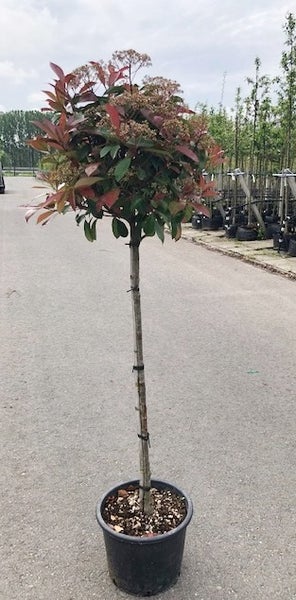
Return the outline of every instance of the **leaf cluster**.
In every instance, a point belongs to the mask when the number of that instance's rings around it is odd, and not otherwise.
[[[36,221],[45,224],[56,213],[63,214],[71,209],[75,211],[77,224],[83,223],[85,236],[90,241],[95,241],[97,221],[108,215],[112,217],[112,230],[115,237],[126,237],[132,229],[134,243],[139,244],[146,237],[157,235],[163,242],[165,226],[169,228],[173,239],[179,240],[182,223],[189,220],[195,210],[208,211],[202,203],[202,196],[205,185],[203,174],[209,163],[221,162],[222,153],[207,132],[204,119],[191,111],[182,100],[177,83],[160,77],[145,79],[141,85],[133,83],[132,69],[136,72],[139,68],[150,64],[149,57],[131,50],[115,53],[116,62],[105,65],[101,62],[91,62],[67,74],[58,65],[50,64],[56,76],[50,91],[46,91],[48,110],[53,113],[53,118],[35,121],[34,125],[42,132],[29,142],[33,148],[44,155],[43,165],[44,169],[43,177],[54,189],[42,203],[35,207],[36,211],[41,211]]]

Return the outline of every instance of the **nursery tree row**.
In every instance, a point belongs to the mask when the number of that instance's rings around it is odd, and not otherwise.
[[[285,34],[285,46],[280,61],[280,75],[274,79],[262,73],[262,67],[260,58],[256,57],[254,63],[254,72],[252,77],[247,78],[248,90],[247,96],[243,98],[241,88],[236,90],[235,106],[229,111],[220,104],[219,109],[211,108],[205,105],[199,105],[199,108],[208,118],[210,132],[218,143],[224,148],[228,160],[226,166],[228,171],[238,167],[253,174],[280,172],[287,168],[294,172],[296,168],[296,17],[289,12],[283,27]]]
[[[31,121],[44,119],[44,114],[38,111],[27,111],[17,110],[4,113],[0,113],[0,160],[5,168],[21,167],[34,169],[39,166],[40,154],[28,146],[27,141],[37,134],[37,129]]]

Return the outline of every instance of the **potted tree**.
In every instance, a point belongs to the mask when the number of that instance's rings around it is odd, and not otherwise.
[[[139,250],[143,240],[156,234],[164,243],[166,229],[177,242],[181,236],[182,223],[190,220],[195,211],[209,214],[200,198],[212,191],[201,175],[205,167],[221,160],[221,153],[207,133],[205,122],[185,105],[176,82],[159,77],[146,78],[138,85],[134,78],[138,70],[151,64],[149,56],[131,50],[114,53],[109,63],[91,62],[67,74],[57,65],[51,64],[55,77],[51,90],[46,92],[50,115],[34,124],[43,132],[29,144],[44,155],[42,178],[53,187],[43,202],[28,209],[26,219],[37,213],[37,222],[45,226],[55,215],[75,211],[76,224],[83,225],[85,237],[92,243],[96,238],[98,223],[106,216],[110,217],[113,235],[117,238],[126,238],[130,256],[130,285],[134,339],[134,371],[138,396],[140,463],[140,480],[121,483],[107,492],[97,505],[97,518],[104,534],[110,576],[118,587],[132,594],[153,595],[172,585],[178,578],[182,559],[186,528],[192,516],[192,501],[183,491],[166,482],[151,479],[141,316]]]

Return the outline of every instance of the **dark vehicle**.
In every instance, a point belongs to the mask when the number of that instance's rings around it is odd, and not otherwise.
[[[2,164],[0,162],[0,194],[4,194],[5,190],[5,184],[3,174],[2,168]]]

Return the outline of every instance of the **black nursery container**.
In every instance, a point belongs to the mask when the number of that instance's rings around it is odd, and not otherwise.
[[[116,532],[108,526],[102,518],[102,514],[107,498],[120,490],[132,485],[137,486],[140,482],[136,480],[118,485],[108,491],[98,503],[96,514],[98,522],[103,530],[109,573],[112,580],[117,587],[130,594],[141,596],[151,596],[162,592],[176,583],[180,573],[185,540],[186,529],[192,517],[193,511],[192,501],[180,489],[166,482],[156,480],[152,480],[152,486],[159,489],[167,489],[177,494],[185,499],[187,511],[186,517],[180,525],[169,532],[151,538],[130,536]]]

